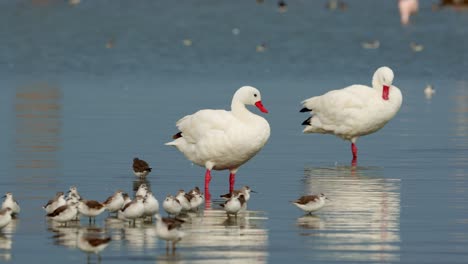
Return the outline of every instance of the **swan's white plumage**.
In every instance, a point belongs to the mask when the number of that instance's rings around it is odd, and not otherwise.
[[[390,120],[394,117],[400,108],[402,101],[402,95],[400,91],[397,87],[391,85],[393,80],[393,73],[389,67],[381,67],[375,72],[373,80],[373,88],[362,85],[353,85],[339,90],[335,90],[328,92],[323,95],[310,98],[302,102],[303,106],[311,111],[311,117],[303,131],[305,133],[314,133],[333,134],[341,138],[355,142],[358,137],[370,134],[380,129]],[[390,86],[388,100],[382,100],[382,91],[384,85]]]
[[[261,100],[260,92],[255,88],[248,86],[243,86],[235,94],[232,100],[231,111],[207,109],[201,110],[191,115],[185,116],[176,123],[177,127],[181,132],[181,136],[173,141],[165,144],[174,146],[180,151],[190,160],[196,164],[210,169],[221,170],[228,169],[235,173],[239,167],[258,153],[268,140],[270,133],[270,128],[268,123],[264,118],[250,112],[244,105],[253,105]]]

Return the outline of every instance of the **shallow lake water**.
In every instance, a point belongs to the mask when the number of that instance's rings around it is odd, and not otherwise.
[[[324,9],[325,1],[289,1],[288,12],[278,13],[275,0],[259,4],[254,1],[83,1],[75,7],[58,0],[0,1],[0,72],[2,91],[0,98],[0,192],[12,192],[21,205],[20,216],[0,232],[0,260],[15,263],[39,262],[52,263],[97,263],[99,258],[80,251],[76,243],[79,229],[90,229],[111,236],[112,241],[102,253],[100,263],[143,263],[286,263],[400,262],[405,263],[468,263],[468,35],[468,13],[446,9],[433,12],[430,1],[421,2],[420,11],[408,26],[401,27],[396,1],[350,0],[346,11]],[[204,185],[204,169],[190,163],[176,150],[164,145],[176,131],[175,121],[201,108],[229,108],[233,92],[242,85],[253,85],[260,89],[272,132],[269,142],[261,152],[238,171],[236,187],[248,185],[254,190],[247,209],[235,219],[228,219],[218,205],[222,201],[217,197],[228,190],[228,172],[213,172],[211,207],[186,216],[185,235],[174,254],[166,252],[165,242],[156,238],[154,224],[138,222],[134,227],[103,214],[89,227],[87,219],[64,228],[46,220],[42,206],[58,192],[76,185],[82,197],[103,201],[119,188],[132,194],[140,183],[131,172],[131,160],[136,156],[148,161],[154,170],[145,180],[161,203],[167,194]],[[394,85],[401,89],[404,97],[402,108],[395,118],[377,133],[358,139],[359,158],[357,167],[351,166],[350,143],[328,135],[303,135],[301,124],[308,114],[298,113],[303,99],[355,83],[369,84],[373,73],[382,64],[391,67],[395,74]],[[313,215],[306,215],[289,202],[309,193],[324,193],[331,199],[327,206]],[[380,48],[375,50],[362,49],[361,42],[380,39]],[[423,89],[428,84],[435,86],[436,94],[430,99],[424,98]],[[423,44],[423,51],[414,53],[409,46],[412,41]],[[266,42],[266,50],[258,53],[255,47]]]

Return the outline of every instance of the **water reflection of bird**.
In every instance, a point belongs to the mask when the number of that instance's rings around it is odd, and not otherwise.
[[[99,229],[80,229],[78,232],[77,244],[78,248],[88,254],[88,264],[89,262],[90,254],[93,253],[97,256],[99,262],[101,261],[101,257],[100,252],[104,250],[109,244],[111,240],[109,236],[102,237],[102,231]]]
[[[298,218],[296,222],[297,226],[298,226],[304,229],[323,229],[324,225],[323,221],[321,220],[319,216],[315,215],[307,214],[303,216]]]
[[[325,93],[324,95],[312,97],[303,101],[303,108],[299,111],[304,112],[311,112],[311,116],[301,124],[305,126],[303,133],[311,133],[332,134],[345,140],[351,141],[351,148],[353,156],[352,164],[356,166],[357,160],[357,148],[355,144],[358,138],[375,132],[384,127],[386,123],[394,117],[399,110],[402,102],[402,95],[399,89],[392,85],[394,76],[393,71],[387,67],[380,67],[374,74],[372,80],[372,88],[364,85],[353,85],[339,90],[335,90]]]
[[[418,0],[399,0],[398,5],[400,13],[401,21],[402,25],[406,25],[409,23],[410,17],[412,14],[417,13],[419,5]]]
[[[181,225],[185,222],[183,220],[175,218],[162,218],[158,213],[155,217],[157,221],[156,224],[156,233],[159,238],[167,241],[166,246],[166,250],[169,251],[169,242],[172,242],[172,251],[174,252],[176,249],[176,244],[183,238],[184,234],[180,229]]]
[[[190,115],[188,115],[177,121],[176,125],[180,132],[176,133],[173,137],[174,141],[166,143],[165,145],[174,146],[190,160],[196,164],[206,168],[205,177],[205,199],[210,200],[209,186],[212,170],[230,170],[229,185],[229,191],[234,190],[235,180],[235,176],[239,168],[259,152],[267,142],[270,134],[270,127],[268,121],[262,117],[252,113],[246,107],[246,105],[255,105],[262,113],[268,113],[261,100],[261,94],[259,90],[250,86],[243,86],[236,91],[232,99],[231,107],[231,111],[206,109],[202,110]]]
[[[310,235],[319,238],[320,244],[326,244],[328,250],[347,250],[368,252],[364,254],[343,254],[340,259],[352,262],[360,262],[372,259],[387,262],[398,262],[400,255],[399,247],[400,239],[400,205],[401,179],[383,176],[385,170],[379,167],[349,166],[340,166],[338,167],[309,167],[304,169],[304,177],[302,181],[304,187],[303,192],[308,193],[315,193],[322,191],[332,198],[333,202],[327,205],[327,211],[321,218],[326,228],[322,230],[315,230],[309,233],[300,233],[306,236]],[[313,241],[308,241],[310,247],[316,248],[317,239]],[[313,252],[319,254],[314,258],[323,257],[327,253]]]

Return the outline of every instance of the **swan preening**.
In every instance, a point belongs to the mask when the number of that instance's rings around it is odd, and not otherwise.
[[[345,140],[351,141],[351,146],[353,157],[353,165],[357,160],[357,148],[355,144],[358,138],[375,132],[382,128],[386,123],[394,117],[400,108],[402,101],[402,95],[399,89],[392,85],[394,77],[393,71],[387,67],[380,67],[375,72],[372,79],[372,87],[361,85],[353,85],[337,90],[330,91],[320,96],[315,96],[302,101],[303,107],[300,112],[311,112],[311,116],[302,123],[305,127],[303,133],[312,133],[333,134]]]

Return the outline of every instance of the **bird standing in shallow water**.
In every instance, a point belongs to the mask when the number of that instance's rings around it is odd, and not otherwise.
[[[11,208],[12,212],[12,216],[18,215],[20,211],[20,207],[17,201],[13,198],[13,194],[11,192],[7,192],[4,197],[5,199],[2,204],[2,209],[9,208]]]
[[[392,119],[400,109],[402,102],[402,95],[399,89],[392,85],[394,77],[393,71],[387,67],[381,67],[373,74],[372,87],[361,85],[352,85],[345,88],[328,92],[323,95],[312,97],[303,101],[303,107],[300,112],[311,112],[311,116],[301,124],[305,126],[303,133],[311,133],[332,134],[346,140],[351,141],[351,148],[353,156],[352,165],[357,165],[357,148],[355,144],[358,138],[375,132],[384,127],[386,123]]]
[[[328,199],[324,194],[319,194],[321,195],[310,195],[302,196],[298,199],[292,202],[295,205],[302,210],[310,214],[313,212],[318,210],[322,208],[325,204],[325,200],[329,200]]]
[[[152,169],[147,162],[138,158],[134,158],[133,161],[133,171],[135,175],[136,176],[142,178],[142,177],[146,177],[152,170]]]
[[[198,165],[206,167],[205,180],[205,190],[206,200],[210,200],[209,184],[211,179],[211,170],[230,170],[229,185],[229,191],[234,190],[235,176],[239,168],[258,153],[266,143],[270,135],[270,127],[267,121],[262,117],[252,113],[246,107],[246,105],[255,105],[261,112],[266,113],[268,112],[262,103],[260,91],[255,88],[250,86],[245,86],[238,89],[234,94],[231,105],[231,111],[206,109],[184,117],[175,123],[180,132],[173,136],[174,141],[166,143],[166,145],[174,146],[185,155],[187,159]]]

